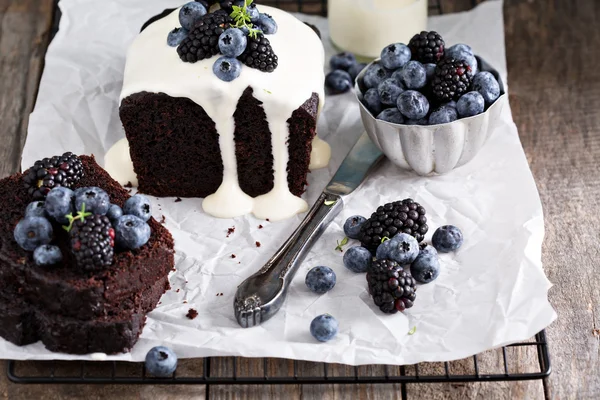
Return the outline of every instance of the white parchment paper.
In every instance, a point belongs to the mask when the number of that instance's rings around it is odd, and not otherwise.
[[[149,315],[146,327],[133,352],[108,358],[139,362],[154,345],[168,345],[181,357],[223,356],[278,357],[351,364],[389,363],[398,364],[458,359],[508,343],[528,339],[557,318],[546,297],[550,285],[541,267],[541,248],[544,231],[541,204],[508,107],[482,152],[469,164],[443,176],[423,178],[385,163],[357,190],[345,199],[346,207],[314,247],[292,282],[287,300],[279,314],[258,328],[240,329],[233,316],[232,300],[237,285],[263,265],[295,228],[303,215],[275,224],[247,217],[230,220],[216,219],[203,213],[200,199],[186,199],[176,204],[173,198],[154,199],[155,218],[164,218],[176,241],[176,271],[171,276],[172,289],[163,296],[158,307]],[[37,103],[31,120],[23,157],[23,169],[33,164],[34,160],[69,150],[79,154],[95,154],[101,162],[108,148],[124,135],[118,116],[118,102],[126,51],[144,21],[164,8],[180,6],[183,0],[63,0],[59,3],[63,13],[59,32],[49,48]],[[431,234],[441,224],[459,225],[467,239],[458,253],[441,255],[443,270],[437,281],[419,288],[415,306],[402,314],[382,315],[367,294],[364,274],[353,274],[342,265],[342,253],[335,251],[336,241],[343,239],[342,225],[346,218],[355,214],[369,215],[379,204],[411,196],[427,208]],[[502,2],[489,1],[469,12],[430,18],[430,27],[440,32],[449,44],[465,42],[500,71],[506,82]],[[328,98],[319,125],[319,135],[331,144],[333,155],[329,168],[312,172],[306,197],[309,203],[314,201],[363,129],[353,93]],[[0,357],[16,359],[92,359],[49,352],[39,343],[20,348],[0,339]],[[337,273],[337,284],[331,292],[320,296],[310,293],[304,284],[305,272],[316,265],[328,265]],[[325,312],[337,317],[341,332],[329,343],[317,343],[308,332],[311,319]],[[327,39],[327,23],[323,18],[300,16],[303,20],[317,24],[323,34],[329,56],[333,51]],[[194,321],[184,317],[191,306],[200,313]],[[229,227],[235,227],[235,232],[226,238]],[[415,334],[407,334],[415,326]]]

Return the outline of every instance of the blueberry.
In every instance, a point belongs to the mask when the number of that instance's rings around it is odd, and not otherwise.
[[[358,273],[362,273],[366,272],[371,265],[372,261],[372,256],[371,252],[367,249],[359,246],[355,246],[348,249],[343,257],[343,262],[346,268],[354,272]]]
[[[376,118],[383,121],[392,123],[397,124],[403,124],[405,121],[403,116],[397,108],[388,108],[390,109],[385,109],[379,114],[378,114]]]
[[[448,102],[442,104],[442,106],[450,107],[456,109],[456,103],[457,105],[456,101],[452,100]]]
[[[358,76],[366,66],[366,64],[362,63],[355,63],[357,64],[353,64],[348,70],[348,74],[349,73],[351,77],[353,82],[355,81]]]
[[[427,99],[424,95],[419,92],[412,90],[407,90],[400,94],[397,104],[398,108],[402,114],[406,117],[410,119],[419,119],[424,118],[427,114],[429,110],[429,103]]]
[[[402,265],[406,265],[413,262],[419,254],[419,245],[417,241],[413,236],[403,233],[399,233],[390,240],[390,246],[388,258]]]
[[[39,246],[49,244],[52,239],[53,231],[52,225],[50,223],[47,219],[40,217],[26,217],[17,223],[14,232],[14,238],[18,245],[25,250],[29,251],[33,251]]]
[[[377,88],[381,103],[387,105],[396,105],[398,97],[405,90],[395,79],[391,78],[387,78],[380,83]]]
[[[471,91],[461,96],[457,102],[457,109],[458,115],[462,118],[473,116],[481,113],[484,111],[485,103],[483,96],[479,92]]]
[[[62,261],[62,254],[58,246],[51,245],[42,245],[37,247],[34,251],[33,256],[34,262],[39,266],[47,266],[56,264]]]
[[[106,215],[109,219],[109,220],[114,221],[118,220],[123,214],[123,211],[121,207],[115,204],[111,204],[108,211]]]
[[[169,377],[174,373],[177,367],[178,360],[176,355],[170,348],[163,346],[158,346],[151,349],[147,354],[145,360],[145,367],[147,372],[152,375],[158,377]]]
[[[424,247],[420,247],[419,256],[426,254],[430,254],[437,255],[438,253],[436,249],[431,245],[425,245]]]
[[[251,22],[255,22],[259,20],[260,14],[258,8],[257,9],[256,4],[253,3],[246,7],[246,8],[248,15],[250,18]]]
[[[459,43],[452,46],[451,46],[445,50],[445,55],[446,59],[451,57],[457,59],[456,55],[463,53],[467,53],[471,55],[475,55],[474,54],[471,47],[465,44],[463,44]]]
[[[134,215],[140,218],[145,222],[149,220],[152,215],[152,212],[150,200],[145,196],[140,194],[136,194],[125,201],[123,208],[123,213],[127,215]]]
[[[364,85],[368,88],[375,88],[385,79],[390,77],[389,72],[384,69],[381,65],[377,64],[371,64],[367,69],[363,77],[363,81]]]
[[[346,92],[350,90],[353,85],[351,76],[345,71],[341,70],[333,70],[326,75],[325,80],[325,84],[326,86],[332,94],[338,94]]]
[[[382,111],[383,107],[381,103],[377,89],[372,88],[368,90],[363,96],[363,99],[366,106],[372,113],[374,115],[378,115]]]
[[[428,125],[428,119],[424,117],[425,118],[415,119],[406,119],[404,123],[406,125],[417,125],[421,126]]]
[[[95,214],[104,215],[106,214],[110,205],[110,200],[108,194],[103,190],[97,187],[86,187],[84,188],[80,188],[75,191],[75,210],[78,211],[82,210],[82,205],[85,204],[85,211]]]
[[[358,239],[359,237],[361,226],[366,222],[366,218],[362,216],[356,215],[348,218],[345,222],[343,228],[346,236],[352,239]]]
[[[42,217],[46,218],[47,214],[45,208],[45,202],[43,201],[35,201],[27,205],[25,212],[25,216],[28,217]]]
[[[213,71],[216,76],[220,79],[226,82],[230,82],[240,76],[242,66],[240,62],[235,58],[227,57],[222,56],[216,60],[213,66]]]
[[[188,29],[182,28],[175,28],[170,32],[169,32],[167,40],[167,44],[172,47],[176,47],[186,38],[189,33]]]
[[[233,28],[229,28],[224,31],[219,37],[219,49],[224,56],[229,57],[237,57],[242,54],[245,50],[247,45],[247,38],[245,34],[239,29]]]
[[[336,319],[332,316],[328,314],[324,314],[318,316],[313,319],[310,325],[310,332],[314,338],[321,342],[325,342],[330,340],[335,337],[338,332],[339,325]]]
[[[146,244],[150,237],[151,233],[150,226],[142,219],[134,215],[123,215],[114,223],[113,223],[115,231],[115,242],[124,249],[136,249]]]
[[[255,22],[255,25],[263,31],[263,33],[267,35],[276,33],[278,28],[277,24],[273,18],[268,14],[261,13],[258,18]]]
[[[389,259],[390,255],[390,252],[392,248],[392,243],[390,239],[384,241],[377,247],[375,256],[377,260]]]
[[[411,265],[410,270],[412,277],[416,280],[421,283],[428,283],[434,280],[439,276],[440,270],[440,265],[439,260],[437,254],[423,253],[417,257]]]
[[[458,249],[462,244],[464,239],[461,231],[457,227],[450,225],[446,225],[437,229],[434,233],[432,237],[432,244],[438,252],[446,253],[454,251]]]
[[[401,69],[395,72],[392,77],[400,83],[407,89],[418,89],[422,88],[426,85],[427,79],[427,73],[424,66],[420,62],[416,61],[410,61]]]
[[[45,201],[45,207],[47,214],[57,222],[63,224],[67,224],[68,220],[65,216],[73,213],[73,198],[75,197],[75,193],[71,189],[63,187],[56,187],[49,192]],[[86,211],[88,211],[87,204],[86,206]]]
[[[478,63],[476,57],[471,53],[464,51],[455,51],[453,55],[454,56],[450,56],[446,55],[446,58],[453,58],[456,60],[464,60],[471,68],[471,72],[473,76],[478,73]]]
[[[323,294],[329,291],[335,286],[336,282],[336,275],[332,269],[328,267],[322,266],[318,266],[311,269],[307,274],[305,279],[305,283],[308,288],[312,291],[318,294]]]
[[[411,57],[411,52],[409,48],[404,44],[400,43],[397,43],[386,46],[382,51],[381,54],[381,62],[385,68],[390,70],[394,70],[402,67],[410,61]]]
[[[493,103],[500,95],[500,88],[498,82],[492,73],[485,71],[476,74],[473,79],[472,84],[472,89],[480,93],[483,97],[486,104],[489,105]]]
[[[437,64],[429,63],[423,65],[425,69],[426,73],[426,78],[427,82],[429,82],[433,79],[435,71],[436,65]]]
[[[332,70],[340,69],[348,72],[352,66],[356,64],[357,62],[354,54],[347,52],[342,52],[331,57],[330,62],[330,66]]]
[[[443,124],[451,122],[457,120],[457,112],[455,108],[445,106],[441,106],[432,112],[429,117],[428,122],[431,125]]]
[[[206,8],[201,4],[197,2],[193,1],[184,5],[180,10],[179,15],[179,19],[181,26],[189,31],[193,29],[198,21],[204,16],[207,12]]]

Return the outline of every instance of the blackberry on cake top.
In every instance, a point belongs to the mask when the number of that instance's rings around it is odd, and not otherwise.
[[[70,152],[66,152],[61,156],[56,156],[36,161],[33,166],[23,173],[24,186],[28,190],[28,194],[32,196],[33,200],[43,200],[50,191],[55,187],[63,186],[69,188],[78,182],[83,176],[83,169],[81,161],[77,156]]]

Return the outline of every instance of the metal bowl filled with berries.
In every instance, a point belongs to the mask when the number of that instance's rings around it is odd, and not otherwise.
[[[370,138],[393,163],[402,168],[413,170],[420,175],[443,174],[463,165],[473,159],[486,142],[500,118],[501,112],[509,102],[499,73],[481,58],[476,57],[468,45],[458,44],[446,49],[442,38],[436,32],[423,32],[414,36],[408,46],[399,43],[390,45],[383,49],[381,57],[367,66],[358,74],[355,84],[355,92],[359,101],[362,121]]]

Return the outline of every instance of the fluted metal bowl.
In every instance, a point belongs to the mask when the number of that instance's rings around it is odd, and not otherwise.
[[[479,71],[490,71],[499,82],[501,94],[499,98],[482,113],[475,116],[459,119],[450,123],[434,125],[404,125],[391,123],[376,119],[365,106],[362,101],[362,78],[367,68],[360,73],[356,81],[355,90],[359,102],[362,121],[369,136],[379,149],[396,165],[405,169],[414,170],[418,175],[443,174],[463,165],[473,159],[486,142],[499,120],[502,110],[508,103],[508,97],[504,89],[504,85],[498,72],[478,56]]]

